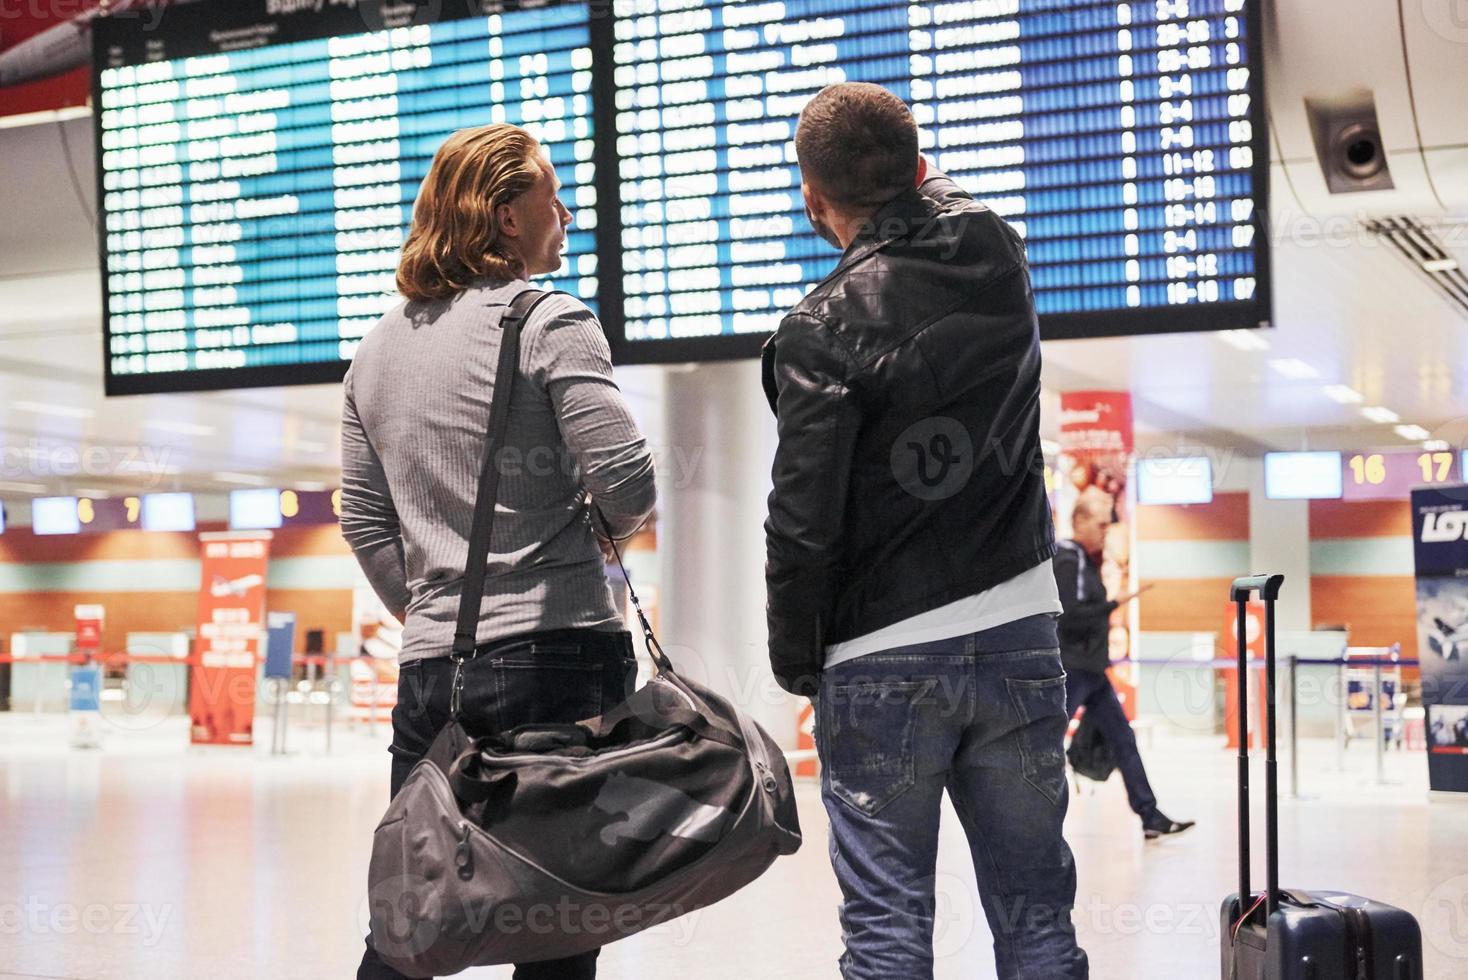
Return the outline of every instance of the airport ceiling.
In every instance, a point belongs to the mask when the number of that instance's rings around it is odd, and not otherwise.
[[[0,154],[6,177],[0,184],[0,321],[0,491],[9,494],[162,488],[216,491],[251,485],[333,485],[337,475],[339,386],[107,399],[103,397],[99,275],[94,242],[91,120],[75,119],[0,130]],[[1047,343],[1045,383],[1050,392],[1099,387],[1133,391],[1141,443],[1185,450],[1200,444],[1249,451],[1265,449],[1403,447],[1413,444],[1394,430],[1409,423],[1461,446],[1468,425],[1468,315],[1433,288],[1425,275],[1353,220],[1335,222],[1326,229],[1285,202],[1276,208],[1272,231],[1275,329],[1237,335],[1190,334]],[[107,454],[108,466],[65,479],[48,470],[66,446]],[[1468,222],[1436,217],[1433,226],[1449,253],[1468,268]],[[1363,418],[1365,408],[1383,408],[1399,417],[1398,423]],[[1052,410],[1046,426],[1053,437],[1056,419]]]

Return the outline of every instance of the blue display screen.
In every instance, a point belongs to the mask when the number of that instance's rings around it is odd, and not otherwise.
[[[456,130],[503,121],[527,127],[545,144],[575,218],[563,267],[545,284],[571,291],[595,307],[597,287],[587,7],[569,5],[309,39],[137,64],[102,41],[96,85],[103,203],[109,393],[158,389],[157,380],[201,375],[199,386],[281,383],[295,366],[326,365],[330,370],[301,380],[338,378],[367,330],[397,302],[395,270],[423,178],[438,147]],[[211,20],[254,15],[261,30],[277,21],[297,31],[328,32],[363,26],[360,18],[298,14],[269,17],[257,3],[202,5]],[[170,10],[159,26],[196,42],[197,9]],[[132,38],[122,22],[103,34]]]
[[[1269,453],[1265,455],[1265,492],[1268,499],[1340,499],[1344,492],[1341,453],[1333,451]]]
[[[1138,503],[1145,505],[1177,505],[1204,504],[1213,501],[1214,493],[1211,460],[1207,457],[1181,457],[1173,458],[1139,460],[1137,466]]]
[[[419,186],[436,148],[456,129],[501,121],[525,125],[546,144],[574,216],[565,265],[549,281],[597,308],[620,362],[750,356],[796,302],[835,267],[839,254],[809,230],[792,139],[799,111],[822,86],[841,81],[879,82],[911,104],[929,159],[1025,235],[1042,331],[1049,338],[1258,326],[1269,319],[1267,242],[1261,233],[1268,170],[1257,53],[1257,0],[954,0],[929,4],[883,0],[615,0],[607,7],[568,2],[483,13],[478,4],[318,5],[238,0],[172,8],[151,32],[142,19],[100,18],[94,33],[109,393],[339,380],[364,333],[397,301],[394,272]]]
[[[51,497],[49,498],[36,498],[31,501],[32,523],[32,532],[37,535],[72,535],[81,533],[81,523],[78,507],[78,497]]]
[[[1256,137],[1244,0],[1097,3],[1060,0],[964,0],[927,4],[778,0],[750,3],[704,3],[657,17],[655,0],[617,0],[617,100],[628,341],[740,333],[768,334],[783,314],[836,265],[836,251],[808,229],[792,143],[799,111],[820,87],[842,81],[874,82],[893,90],[913,107],[924,152],[960,185],[1010,221],[1027,239],[1037,308],[1042,316],[1256,302],[1260,264],[1255,241]]]
[[[234,530],[279,529],[282,525],[281,494],[278,489],[233,490],[230,494],[230,528]]]
[[[188,493],[162,493],[143,495],[141,499],[141,526],[144,531],[162,531],[187,532],[196,530],[195,504],[193,495]]]

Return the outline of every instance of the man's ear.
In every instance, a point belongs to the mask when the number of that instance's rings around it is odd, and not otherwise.
[[[915,186],[920,187],[926,178],[927,174],[928,164],[925,155],[919,152],[918,157],[916,175]]]
[[[827,210],[827,205],[825,200],[815,188],[807,181],[802,181],[801,187],[803,199],[807,212],[819,218],[823,217]]]
[[[500,236],[514,238],[518,237],[520,231],[515,211],[510,203],[503,203],[497,206],[495,216]]]

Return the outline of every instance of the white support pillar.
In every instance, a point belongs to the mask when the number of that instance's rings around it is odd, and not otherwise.
[[[796,701],[778,688],[768,665],[764,575],[764,525],[776,437],[775,422],[762,391],[758,361],[740,361],[666,369],[664,418],[665,445],[660,450],[659,554],[662,588],[662,631],[671,657],[688,675],[730,698],[762,724],[783,747],[795,746]]]
[[[1265,496],[1263,460],[1259,458],[1237,459],[1235,465],[1249,467],[1251,573],[1283,573],[1285,581],[1277,608],[1277,627],[1279,631],[1307,631],[1313,628],[1310,594],[1311,572],[1309,517],[1309,502],[1304,500],[1270,500]]]

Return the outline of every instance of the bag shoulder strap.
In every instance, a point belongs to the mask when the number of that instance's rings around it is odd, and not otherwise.
[[[479,479],[453,650],[455,658],[467,658],[474,653],[499,485],[500,471],[497,459],[508,429],[511,396],[518,367],[521,328],[537,305],[555,292],[532,287],[523,291],[512,300],[500,322],[501,337],[499,358],[492,393],[487,436]]]

